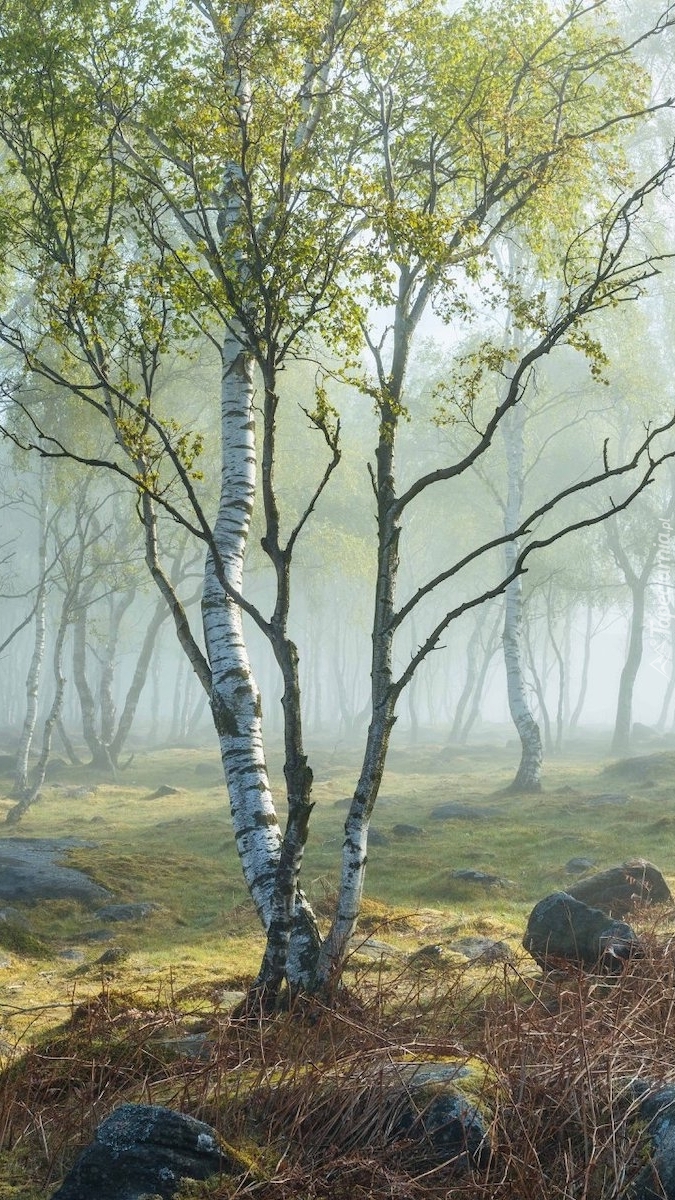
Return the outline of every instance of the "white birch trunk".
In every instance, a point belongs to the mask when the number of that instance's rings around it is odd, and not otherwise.
[[[20,797],[25,794],[28,786],[28,771],[29,757],[37,721],[39,688],[46,643],[46,570],[47,538],[47,505],[44,461],[40,467],[40,501],[38,557],[38,578],[35,614],[35,633],[33,650],[26,680],[26,710],[16,759],[14,794]]]
[[[522,604],[522,576],[518,576],[508,584],[505,594],[505,610],[503,642],[509,709],[521,742],[521,762],[511,790],[536,792],[541,790],[541,769],[543,754],[540,732],[528,702],[523,669],[522,632],[523,613]],[[521,405],[517,405],[506,415],[501,427],[506,448],[508,479],[508,493],[505,511],[505,533],[516,529],[520,523],[522,502],[525,412]],[[516,539],[505,544],[505,565],[507,575],[512,573],[521,547]]]
[[[242,593],[244,557],[256,489],[256,466],[252,362],[232,333],[226,336],[222,351],[222,455],[220,504],[213,534],[219,560],[218,566],[210,552],[207,557],[202,608],[206,647],[212,674],[211,702],[229,795],[235,839],[246,883],[266,932],[274,914],[274,885],[283,839],[273,801],[263,746],[261,700],[245,643],[241,608],[227,596],[218,573],[221,569],[228,587]],[[287,966],[287,977],[293,985],[309,986],[312,982],[319,942],[315,922],[303,896],[299,892]]]

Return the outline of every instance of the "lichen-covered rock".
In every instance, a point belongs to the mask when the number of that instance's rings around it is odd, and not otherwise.
[[[675,1087],[669,1086],[654,1092],[648,1092],[642,1100],[639,1109],[639,1119],[645,1123],[644,1134],[650,1145],[650,1161],[639,1174],[626,1194],[632,1200],[675,1200]]]
[[[419,1144],[419,1154],[430,1163],[451,1163],[459,1172],[480,1163],[489,1152],[487,1095],[489,1090],[486,1071],[482,1064],[471,1062],[439,1062],[393,1063],[389,1069],[389,1084],[404,1086],[406,1099],[393,1130],[394,1138],[404,1137]]]
[[[548,968],[570,963],[577,967],[594,968],[617,974],[628,959],[642,954],[642,945],[629,924],[615,920],[603,911],[589,906],[565,892],[556,892],[539,902],[531,912],[522,944],[542,967]]]
[[[148,1194],[167,1200],[174,1195],[183,1179],[205,1180],[228,1165],[215,1130],[202,1122],[160,1106],[124,1104],[117,1109],[97,1128],[95,1141],[85,1149],[62,1185],[51,1200],[138,1200]]]
[[[653,863],[641,858],[636,858],[594,874],[575,883],[566,889],[569,894],[589,905],[601,908],[612,916],[621,917],[638,903],[645,904],[672,903],[672,895],[660,870]]]

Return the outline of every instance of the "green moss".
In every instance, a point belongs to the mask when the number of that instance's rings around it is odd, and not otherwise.
[[[48,947],[42,939],[21,926],[3,920],[0,924],[0,947],[19,955],[31,957],[38,959],[43,959],[49,956],[50,952]]]

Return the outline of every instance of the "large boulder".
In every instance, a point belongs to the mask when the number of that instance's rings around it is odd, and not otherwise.
[[[110,893],[79,870],[61,865],[60,861],[70,849],[78,847],[89,848],[96,844],[72,837],[54,839],[9,837],[0,839],[0,901],[18,902],[32,904],[41,899],[74,899],[88,905],[99,904],[110,897]]]
[[[568,894],[590,906],[601,908],[612,916],[619,917],[625,915],[635,904],[672,904],[673,897],[660,870],[653,863],[641,858],[635,858],[582,879],[566,889]]]
[[[617,974],[628,959],[642,952],[641,943],[629,925],[614,919],[602,910],[591,907],[566,892],[556,892],[539,902],[531,912],[523,941],[524,947],[542,967],[548,968],[571,964],[577,967],[594,968]]]
[[[138,1200],[147,1195],[158,1196],[166,1200],[174,1195],[183,1179],[205,1180],[227,1166],[228,1161],[220,1145],[216,1132],[209,1126],[190,1117],[160,1106],[125,1104],[115,1110],[97,1129],[94,1142],[85,1149],[60,1188],[53,1195],[52,1200]]]

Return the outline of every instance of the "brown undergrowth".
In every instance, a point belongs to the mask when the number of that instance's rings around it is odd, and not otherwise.
[[[655,1085],[675,1079],[675,956],[671,944],[647,934],[648,953],[616,979],[569,973],[534,977],[514,965],[412,973],[406,966],[394,977],[367,970],[332,1009],[310,1000],[297,1001],[291,1010],[264,1021],[236,1020],[220,1009],[218,996],[231,983],[157,996],[156,1004],[142,1004],[132,995],[108,991],[71,1010],[62,1027],[15,1057],[0,1076],[0,1197],[48,1197],[101,1120],[121,1102],[164,1103],[210,1122],[236,1152],[232,1174],[209,1183],[187,1185],[185,1195],[222,1200],[248,1195],[263,1200],[331,1200],[392,1197],[503,1200],[618,1200],[647,1159],[646,1141],[638,1117],[640,1083]],[[490,1150],[468,1175],[425,1157],[423,1147],[391,1138],[393,1108],[383,1093],[384,1072],[392,1063],[438,1059],[480,1066],[483,1083],[474,1099],[488,1126]]]

